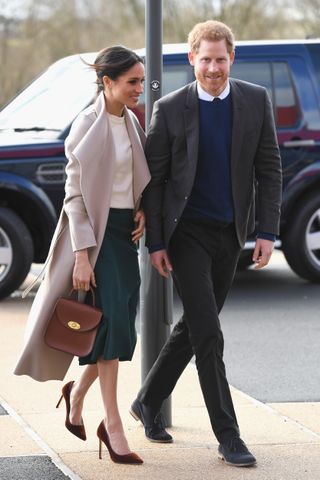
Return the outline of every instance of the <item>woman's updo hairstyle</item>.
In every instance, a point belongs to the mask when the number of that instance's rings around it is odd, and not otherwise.
[[[98,87],[97,93],[101,92],[104,88],[103,79],[104,76],[108,76],[112,80],[116,80],[119,76],[123,74],[136,64],[139,63],[143,63],[143,59],[133,51],[123,46],[119,45],[105,48],[98,53],[93,65],[89,65],[96,71],[97,78],[96,82]]]

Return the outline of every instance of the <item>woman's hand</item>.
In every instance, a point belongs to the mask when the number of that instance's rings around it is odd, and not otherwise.
[[[144,231],[145,223],[145,215],[143,211],[142,210],[138,210],[134,218],[134,221],[136,225],[136,229],[132,232],[132,241],[136,243],[138,243],[139,240],[142,236]]]
[[[88,291],[90,287],[90,282],[95,288],[96,286],[95,276],[91,265],[89,261],[87,249],[83,250],[75,251],[75,263],[73,271],[73,288],[77,290],[83,290]]]

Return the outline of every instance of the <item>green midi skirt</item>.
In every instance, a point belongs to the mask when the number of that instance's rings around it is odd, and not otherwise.
[[[121,209],[111,208],[104,237],[94,270],[97,284],[96,295],[96,306],[103,310],[103,315],[91,353],[84,357],[79,358],[79,365],[95,364],[99,358],[107,360],[116,359],[123,361],[132,359],[136,343],[135,321],[139,296],[140,279],[137,249],[131,238],[131,234],[134,229],[133,209]]]

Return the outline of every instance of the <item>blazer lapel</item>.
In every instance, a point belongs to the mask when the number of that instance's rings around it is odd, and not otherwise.
[[[194,174],[196,169],[197,163],[198,154],[199,132],[199,110],[197,89],[196,85],[197,85],[196,81],[190,84],[186,99],[186,103],[184,113],[185,133],[186,131],[187,151],[188,161],[193,169]]]

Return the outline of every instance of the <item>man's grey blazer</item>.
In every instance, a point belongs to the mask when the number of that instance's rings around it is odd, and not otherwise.
[[[271,103],[265,88],[235,79],[230,79],[233,110],[232,143],[231,150],[231,175],[235,225],[239,244],[243,246],[248,234],[254,230],[255,222],[255,198],[257,201],[258,231],[277,235],[279,231],[279,224],[282,184],[280,155],[278,147]],[[142,202],[146,215],[146,243],[149,247],[161,245],[168,246],[169,241],[186,205],[194,183],[198,157],[199,127],[199,106],[196,81],[155,101],[150,127],[147,138],[145,151],[151,175],[151,180],[143,195]],[[211,127],[219,129],[219,125]]]

